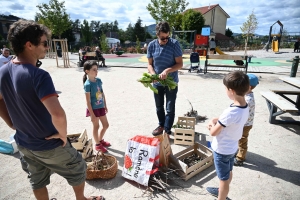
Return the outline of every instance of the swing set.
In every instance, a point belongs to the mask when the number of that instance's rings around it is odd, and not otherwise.
[[[194,47],[194,43],[196,35],[196,30],[191,30],[177,31],[173,30],[172,34],[172,38],[177,40],[180,44],[180,45],[184,52],[184,50],[188,49],[189,52],[187,53],[191,53],[191,52]],[[190,39],[189,44],[186,40],[187,38],[187,34],[190,34]]]

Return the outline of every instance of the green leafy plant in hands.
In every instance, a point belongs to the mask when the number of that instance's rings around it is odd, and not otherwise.
[[[163,79],[160,79],[158,74],[154,74],[152,75],[148,73],[143,73],[143,74],[142,78],[138,79],[137,81],[142,83],[146,88],[149,87],[154,93],[158,94],[158,90],[152,86],[152,83],[155,81],[159,82],[162,86],[164,86],[168,87],[169,90],[173,90],[174,89],[177,87],[177,83],[175,82],[174,81],[172,77],[168,75],[166,79],[162,80]]]

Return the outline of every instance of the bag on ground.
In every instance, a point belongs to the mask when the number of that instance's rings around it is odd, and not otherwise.
[[[159,154],[160,142],[158,138],[149,137],[145,136],[141,136],[137,135],[127,141],[127,144],[125,152],[124,160],[124,164],[122,172],[122,176],[127,179],[132,180],[142,185],[147,186],[149,181],[150,175],[156,172],[158,168],[159,162]]]

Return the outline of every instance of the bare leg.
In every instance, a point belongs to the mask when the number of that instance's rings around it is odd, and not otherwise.
[[[99,144],[100,139],[98,135],[99,125],[99,120],[95,120],[95,122],[93,122],[93,136],[95,143],[95,144]]]
[[[232,179],[232,172],[231,170],[229,179],[225,181],[221,180],[220,179],[219,192],[218,200],[225,200],[229,192],[229,185]]]
[[[81,183],[81,184],[77,186],[73,186],[73,189],[75,193],[76,199],[77,200],[85,200],[88,198],[85,198],[84,193],[85,182]]]
[[[100,131],[99,141],[101,141],[103,138],[105,133],[109,126],[109,125],[106,115],[104,116],[99,117],[100,121],[101,121],[102,127]]]
[[[46,187],[44,187],[39,189],[33,190],[33,192],[37,200],[49,200],[48,191]]]

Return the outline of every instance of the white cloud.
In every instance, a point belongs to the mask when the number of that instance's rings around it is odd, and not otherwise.
[[[279,20],[283,23],[285,29],[289,32],[300,32],[299,26],[300,26],[299,0],[281,0],[280,3],[276,0],[270,0],[266,1],[260,0],[251,0],[235,1],[221,0],[217,1],[205,0],[200,1],[196,0],[189,0],[188,8],[193,8],[217,4],[219,4],[230,17],[227,22],[227,26],[234,32],[240,32],[240,28],[247,18],[251,13],[253,8],[259,23],[257,34],[267,35],[272,24]],[[150,1],[124,0],[65,0],[65,6],[67,11],[70,15],[72,20],[79,19],[82,21],[85,19],[89,21],[93,20],[103,22],[112,22],[117,20],[119,24],[119,28],[126,29],[129,23],[135,24],[139,16],[141,18],[143,25],[149,25],[155,23],[146,8]],[[31,0],[29,4],[24,0],[15,0],[13,4],[5,3],[1,8],[0,14],[9,14],[28,19],[34,19],[35,13],[38,12],[36,5],[49,2],[49,0]],[[11,5],[15,5],[19,8],[18,10],[14,9]],[[1,2],[12,2],[9,0],[1,0]]]

